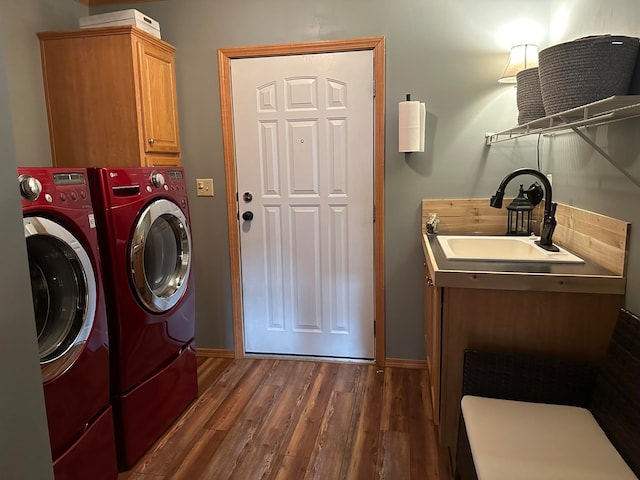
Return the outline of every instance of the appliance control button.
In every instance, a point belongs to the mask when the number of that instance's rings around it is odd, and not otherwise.
[[[165,184],[165,180],[164,176],[160,173],[156,171],[153,171],[151,175],[150,180],[153,186],[157,188],[162,188]]]
[[[80,196],[82,199],[86,199],[87,195],[87,194],[85,190],[81,190],[80,192]]]
[[[64,202],[65,200],[66,202],[66,194],[64,192],[60,192],[59,195],[60,200]]]
[[[32,176],[23,174],[18,177],[19,184],[20,188],[20,192],[23,197],[28,200],[36,200],[42,191],[42,186],[39,180]]]
[[[146,188],[147,192],[151,193],[152,191],[152,187],[148,185],[147,186]]]
[[[72,191],[70,195],[72,199],[72,200],[76,201],[78,197],[77,193],[74,191]]]
[[[169,189],[168,185],[165,184],[164,187],[164,188],[167,192]]]
[[[52,203],[53,200],[51,195],[47,193],[44,198],[45,198],[45,199],[48,203]]]

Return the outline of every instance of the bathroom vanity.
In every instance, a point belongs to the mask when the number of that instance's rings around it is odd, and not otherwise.
[[[583,259],[585,263],[559,263],[469,260],[452,260],[447,258],[435,234],[426,234],[423,227],[422,243],[425,257],[425,337],[435,420],[441,445],[449,448],[454,458],[461,398],[463,354],[465,349],[485,349],[550,354],[566,358],[597,360],[604,356],[619,310],[624,301],[626,248],[629,224],[625,222],[559,204],[555,242]],[[468,200],[423,200],[423,218],[430,212],[438,213],[440,220],[440,235],[503,235],[507,217],[498,210],[489,208],[489,199]]]

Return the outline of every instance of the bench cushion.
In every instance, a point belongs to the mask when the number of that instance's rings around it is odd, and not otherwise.
[[[535,479],[554,480],[638,480],[634,474],[612,445],[589,411],[579,407],[523,402],[479,397],[467,395],[463,397],[461,406],[478,480],[531,480]]]

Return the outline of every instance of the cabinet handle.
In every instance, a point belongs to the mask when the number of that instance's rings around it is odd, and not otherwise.
[[[426,282],[428,287],[429,286],[433,286],[434,284],[432,279],[430,278],[432,277],[427,277]]]
[[[149,138],[148,142],[150,145],[154,145],[155,141],[155,139],[153,138]]]

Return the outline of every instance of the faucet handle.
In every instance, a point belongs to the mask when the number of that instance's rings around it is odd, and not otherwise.
[[[544,192],[541,185],[537,182],[534,182],[529,188],[528,190],[524,191],[524,193],[528,200],[535,206],[539,204],[542,200],[544,196]]]

